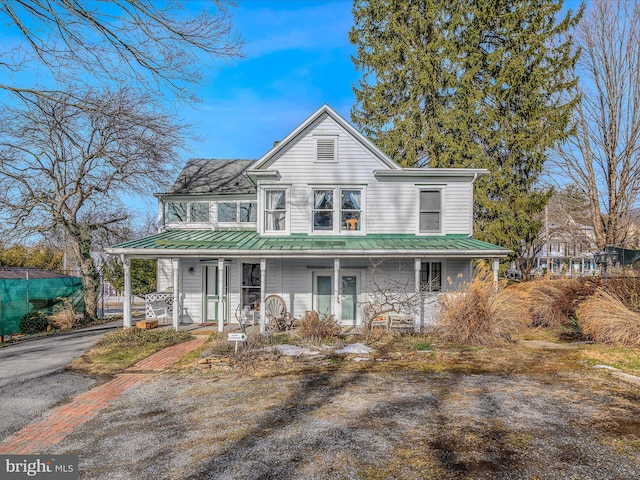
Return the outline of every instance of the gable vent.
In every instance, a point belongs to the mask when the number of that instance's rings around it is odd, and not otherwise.
[[[335,138],[317,138],[317,161],[326,162],[336,162],[335,153]]]

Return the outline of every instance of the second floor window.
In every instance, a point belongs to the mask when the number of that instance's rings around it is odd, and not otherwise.
[[[313,194],[314,198],[313,213],[313,231],[328,230],[333,230],[333,218],[334,214],[333,199],[333,190],[314,190]]]
[[[346,189],[341,191],[341,208],[340,212],[341,216],[341,230],[353,231],[357,231],[361,230],[361,190],[356,190]]]
[[[210,219],[209,214],[209,202],[169,202],[167,205],[167,223],[208,223]]]
[[[440,233],[442,228],[441,221],[441,190],[421,190],[419,196],[419,233]]]
[[[218,202],[218,223],[255,223],[257,219],[257,204],[254,202]]]
[[[269,189],[265,191],[265,205],[264,209],[265,213],[265,232],[286,231],[286,190],[282,189]]]

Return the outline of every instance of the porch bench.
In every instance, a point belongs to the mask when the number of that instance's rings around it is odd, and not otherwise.
[[[393,313],[388,315],[388,327],[390,331],[400,331],[398,332],[408,331],[409,332],[414,331],[415,327],[414,322],[414,316],[406,314],[397,314]]]

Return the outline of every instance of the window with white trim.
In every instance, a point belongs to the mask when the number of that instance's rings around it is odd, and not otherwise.
[[[362,195],[362,190],[358,189],[341,189],[341,201],[340,212],[341,222],[340,227],[341,231],[361,231]]]
[[[312,232],[328,233],[349,232],[355,232],[362,231],[362,217],[363,205],[362,207],[363,190],[358,188],[312,188],[311,227]]]
[[[231,201],[229,202],[218,202],[218,223],[255,223],[257,220],[257,202],[241,202]]]
[[[313,189],[313,231],[332,231],[334,223],[334,193],[333,189]]]
[[[167,223],[207,223],[210,221],[209,212],[209,202],[167,202]]]
[[[265,232],[277,232],[286,230],[287,203],[286,198],[287,193],[285,189],[265,189],[264,226]]]
[[[440,189],[421,189],[419,193],[419,233],[440,233],[442,230],[442,209],[441,200],[442,194]]]
[[[421,262],[421,292],[438,292],[442,290],[442,262]]]

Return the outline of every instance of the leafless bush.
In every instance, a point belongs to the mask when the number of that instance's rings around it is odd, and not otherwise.
[[[599,288],[593,296],[581,303],[577,310],[578,321],[583,333],[598,343],[603,343],[633,345],[640,345],[640,313],[629,310],[619,298]]]
[[[490,346],[497,345],[509,340],[511,336],[521,332],[526,326],[528,322],[528,311],[525,299],[518,291],[504,288],[504,283],[495,283],[490,269],[484,265],[480,265],[475,272],[474,278],[462,291],[444,294],[440,299],[441,310],[438,316],[438,326],[444,339],[456,343],[464,345],[481,345]]]
[[[315,311],[307,311],[300,321],[300,325],[298,331],[299,336],[304,339],[312,342],[319,341],[329,338],[338,336],[341,329],[333,315],[320,315]]]

